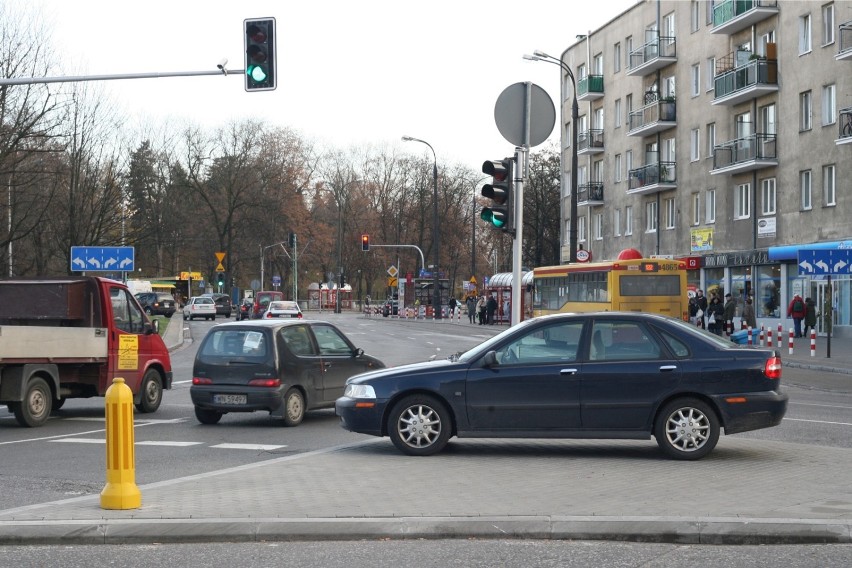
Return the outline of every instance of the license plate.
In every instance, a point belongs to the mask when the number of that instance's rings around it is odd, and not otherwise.
[[[246,395],[238,394],[214,394],[213,399],[214,403],[220,404],[237,405],[242,405],[246,404],[247,400]]]

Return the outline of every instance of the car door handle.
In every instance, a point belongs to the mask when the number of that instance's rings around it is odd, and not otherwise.
[[[573,368],[565,368],[560,371],[560,375],[573,375],[577,373],[579,369]]]
[[[677,365],[663,365],[658,369],[662,372],[666,372],[673,371],[677,369]]]

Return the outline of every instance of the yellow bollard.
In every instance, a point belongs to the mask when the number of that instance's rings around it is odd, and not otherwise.
[[[132,509],[141,507],[141,494],[135,482],[135,458],[133,412],[133,397],[131,389],[126,385],[123,378],[116,377],[106,393],[105,411],[106,425],[106,484],[101,493],[101,509]]]

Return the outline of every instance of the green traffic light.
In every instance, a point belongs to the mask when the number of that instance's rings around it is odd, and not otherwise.
[[[503,228],[506,224],[506,218],[504,213],[499,211],[494,211],[488,208],[484,208],[481,212],[480,217],[482,220],[492,224],[496,228]]]
[[[262,82],[267,80],[268,75],[261,65],[256,65],[254,66],[250,66],[247,70],[247,74],[253,81],[258,82]]]

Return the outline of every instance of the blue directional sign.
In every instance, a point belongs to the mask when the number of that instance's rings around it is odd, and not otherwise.
[[[134,262],[134,247],[93,247],[71,246],[71,271],[79,271],[126,272],[135,271]]]
[[[798,252],[798,259],[799,275],[847,275],[852,274],[852,249],[800,249]]]

